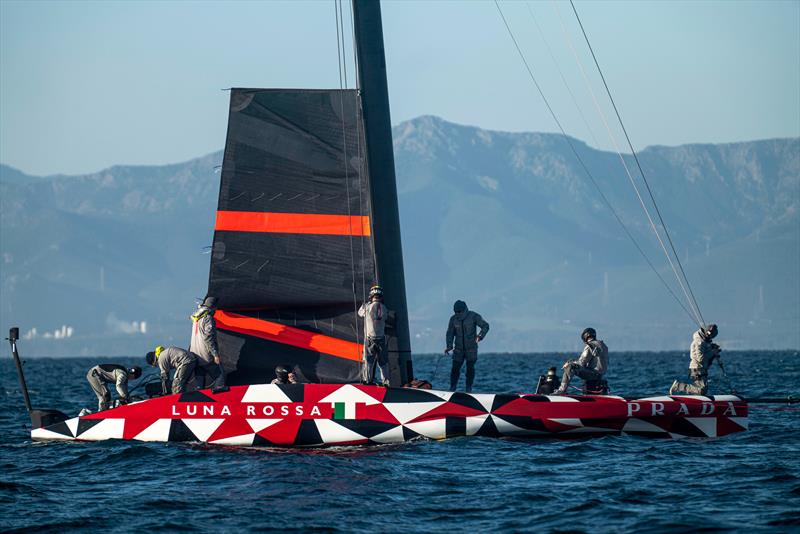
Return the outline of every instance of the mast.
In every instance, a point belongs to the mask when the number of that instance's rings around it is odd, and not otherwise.
[[[372,225],[377,262],[376,267],[379,282],[384,287],[385,305],[396,313],[395,331],[396,341],[389,344],[390,365],[398,364],[401,383],[405,384],[413,378],[407,304],[405,286],[391,125],[380,2],[376,0],[353,0],[353,7],[358,70],[364,119],[367,161],[370,179],[370,200],[372,208]]]

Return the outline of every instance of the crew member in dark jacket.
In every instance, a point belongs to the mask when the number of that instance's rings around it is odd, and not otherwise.
[[[466,391],[471,393],[475,375],[475,366],[478,356],[478,343],[483,340],[489,330],[489,325],[478,313],[468,310],[467,304],[461,300],[457,300],[454,304],[454,314],[450,319],[446,335],[446,345],[445,354],[453,353],[453,360],[452,364],[450,390],[455,391],[459,380],[461,368],[465,360],[467,364],[466,371]]]
[[[118,393],[120,403],[127,404],[130,400],[128,392],[128,383],[129,379],[138,379],[141,375],[141,368],[136,366],[129,368],[115,364],[99,364],[90,369],[86,376],[88,382],[98,398],[98,411],[102,411],[109,408],[111,398],[108,386],[110,384],[114,384]]]
[[[171,392],[174,394],[183,392],[187,390],[187,386],[193,386],[193,382],[194,374],[198,359],[196,355],[179,347],[172,346],[165,348],[161,346],[157,346],[155,350],[146,354],[146,360],[149,365],[159,368],[162,388],[162,394],[166,395],[170,392],[168,387],[169,375],[171,368],[175,370],[172,382]]]

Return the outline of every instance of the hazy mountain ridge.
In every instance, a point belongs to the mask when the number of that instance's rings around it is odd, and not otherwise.
[[[452,301],[461,297],[493,323],[486,350],[573,350],[584,322],[596,325],[617,348],[677,348],[685,344],[692,326],[644,263],[586,177],[563,138],[553,134],[493,132],[425,116],[396,126],[394,132],[406,272],[415,351],[440,350]],[[36,326],[40,334],[68,324],[75,327],[72,339],[34,343],[39,353],[138,353],[156,341],[186,344],[192,299],[204,293],[209,265],[203,248],[211,244],[222,154],[218,152],[183,163],[164,166],[118,166],[88,175],[35,178],[0,165],[0,236],[2,240],[2,325]],[[800,215],[800,139],[777,139],[742,143],[645,148],[639,156],[707,318],[727,326],[728,341],[739,347],[800,347]],[[659,268],[665,263],[616,154],[598,151],[575,139],[574,145],[612,204]],[[130,334],[133,322],[147,322],[146,333]],[[668,269],[660,272],[679,291]],[[635,171],[633,157],[625,156],[630,170]]]

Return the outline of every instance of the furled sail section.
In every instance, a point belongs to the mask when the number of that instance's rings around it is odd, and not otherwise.
[[[358,382],[363,326],[355,313],[375,275],[374,249],[371,226],[368,176],[364,159],[364,131],[359,96],[355,90],[316,90],[232,89],[228,127],[210,269],[209,292],[220,300],[217,313],[218,339],[230,385],[260,383],[271,380],[276,364],[298,366],[308,380],[324,382]]]

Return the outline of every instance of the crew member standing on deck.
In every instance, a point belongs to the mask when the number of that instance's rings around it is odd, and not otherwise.
[[[214,317],[217,300],[214,296],[206,296],[202,303],[198,306],[191,318],[193,325],[189,351],[195,354],[198,358],[198,364],[196,372],[197,388],[201,389],[205,387],[210,387],[217,391],[225,387],[225,378],[218,350],[216,323]]]
[[[129,379],[138,379],[141,375],[141,368],[136,366],[128,368],[117,364],[99,364],[90,369],[86,376],[88,382],[98,398],[98,411],[107,410],[110,406],[111,397],[108,387],[109,384],[114,384],[119,396],[119,403],[126,404],[131,401],[128,392],[128,383]]]
[[[385,333],[386,320],[388,316],[389,310],[383,303],[383,291],[379,284],[371,287],[369,294],[369,301],[361,306],[358,311],[359,316],[364,318],[364,358],[362,366],[362,384],[374,384],[376,363],[380,370],[382,385],[388,386],[390,379],[388,354]]]
[[[162,394],[166,395],[170,392],[168,386],[170,369],[175,369],[174,375],[172,381],[171,391],[173,394],[185,392],[193,379],[197,361],[197,355],[178,347],[172,346],[165,348],[161,346],[157,346],[154,351],[146,353],[146,361],[151,366],[159,368],[162,388]]]
[[[475,366],[478,356],[478,343],[483,340],[489,330],[489,325],[478,313],[468,310],[467,304],[461,300],[457,300],[453,305],[454,314],[450,319],[446,335],[446,345],[445,354],[453,353],[451,376],[450,391],[455,391],[459,380],[462,365],[466,360],[466,392],[471,392],[475,376]]]
[[[580,356],[577,360],[568,360],[562,367],[564,371],[561,380],[561,384],[558,390],[553,393],[553,395],[562,395],[566,392],[572,377],[576,375],[586,382],[600,382],[608,369],[608,348],[602,340],[596,339],[597,334],[594,328],[588,327],[581,334],[581,338],[585,344],[584,349]]]
[[[708,387],[707,383],[708,371],[714,360],[720,357],[721,347],[711,341],[718,335],[717,325],[711,323],[695,332],[690,347],[690,353],[689,378],[693,383],[685,383],[675,380],[670,388],[669,395],[680,393],[687,393],[693,395],[706,395]]]

